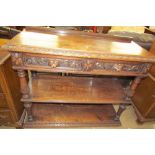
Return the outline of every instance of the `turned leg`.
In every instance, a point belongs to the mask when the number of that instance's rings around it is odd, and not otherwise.
[[[141,82],[142,78],[145,78],[143,77],[136,77],[131,84],[132,97],[134,95],[135,91],[135,90],[139,84]]]
[[[22,98],[27,99],[25,98],[29,98],[29,90],[28,83],[26,77],[26,72],[23,70],[18,70],[18,72],[17,70],[20,82],[20,89],[22,94]]]
[[[123,112],[126,108],[126,105],[122,104],[121,105],[120,103],[119,108],[114,119],[116,121],[120,120],[120,117]]]
[[[29,94],[30,92],[28,84],[26,77],[26,72],[23,70],[18,70],[18,74],[20,82],[20,89],[22,94],[22,98],[24,99],[28,99],[30,95]],[[26,110],[26,112],[28,116],[28,121],[32,121],[33,120],[32,116],[32,112],[31,107],[32,107],[32,103],[28,102],[26,102],[25,101],[24,106]]]
[[[126,100],[130,100],[130,99],[134,94],[136,89],[140,82],[141,82],[142,78],[145,78],[143,77],[135,77],[134,79],[129,86],[125,88],[126,98]]]
[[[28,118],[28,121],[33,121],[32,112],[32,103],[30,102],[24,102],[24,106],[26,110]]]

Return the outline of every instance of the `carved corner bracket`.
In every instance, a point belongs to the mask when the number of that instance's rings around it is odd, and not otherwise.
[[[12,62],[13,66],[22,66],[23,64],[23,60],[22,53],[14,52],[12,53],[11,54]]]

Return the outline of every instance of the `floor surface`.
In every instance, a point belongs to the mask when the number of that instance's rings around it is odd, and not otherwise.
[[[127,108],[123,113],[120,119],[121,119],[122,126],[118,127],[114,127],[116,128],[131,129],[155,129],[155,121],[153,122],[148,122],[141,124],[137,123],[136,119],[137,119],[136,115],[132,106],[128,106]],[[115,110],[119,109],[118,108],[118,106],[115,106]]]
[[[126,110],[124,112],[121,117],[121,121],[122,125],[118,127],[102,127],[105,129],[109,129],[107,128],[112,129],[155,129],[155,121],[153,122],[149,122],[141,124],[138,124],[136,120],[137,119],[133,108],[132,106],[128,106]],[[12,129],[12,127],[0,126],[1,129]],[[118,106],[115,106],[115,110],[119,109],[118,108]]]

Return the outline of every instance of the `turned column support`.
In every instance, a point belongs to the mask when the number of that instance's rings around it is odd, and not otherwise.
[[[30,102],[24,102],[24,106],[26,110],[27,114],[28,121],[33,121],[32,110],[32,103]]]
[[[119,108],[114,119],[115,121],[119,121],[120,119],[121,114],[123,113],[126,108],[127,105],[123,104],[121,104],[120,103]]]
[[[129,86],[125,88],[126,98],[126,100],[130,99],[134,94],[137,87],[141,81],[144,77],[135,77],[134,79]]]
[[[26,77],[26,71],[22,70],[17,70],[20,82],[20,89],[22,94],[22,98],[27,99],[25,98],[29,98],[29,88],[28,83]]]
[[[142,79],[143,78],[145,77],[137,77],[132,81],[130,88],[131,86],[132,96],[133,96],[135,92],[135,90],[141,81]]]
[[[30,96],[30,92],[27,79],[26,76],[26,71],[22,70],[17,70],[20,82],[20,89],[22,94],[22,98],[25,99],[29,98]],[[31,110],[32,104],[31,102],[24,102],[24,106],[27,113],[28,121],[33,121],[32,112],[32,108]]]

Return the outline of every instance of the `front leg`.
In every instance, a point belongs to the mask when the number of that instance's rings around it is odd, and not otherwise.
[[[26,110],[28,118],[29,123],[31,121],[33,121],[32,110],[32,103],[30,102],[24,102],[24,106]]]
[[[30,96],[30,90],[28,84],[28,82],[26,76],[26,71],[22,70],[18,70],[18,74],[20,82],[20,89],[22,94],[22,98],[24,99],[28,99]],[[24,106],[26,110],[27,116],[28,114],[28,121],[32,121],[33,119],[32,115],[32,111],[31,106],[32,108],[32,103],[30,102],[24,102]]]
[[[120,103],[119,108],[114,119],[115,121],[119,121],[120,119],[121,114],[123,113],[126,108],[127,105],[123,104],[121,104]]]
[[[18,75],[20,82],[20,90],[22,94],[22,98],[26,99],[29,98],[30,95],[29,94],[30,92],[28,84],[26,77],[26,71],[22,70],[18,70],[17,73],[18,71]]]

